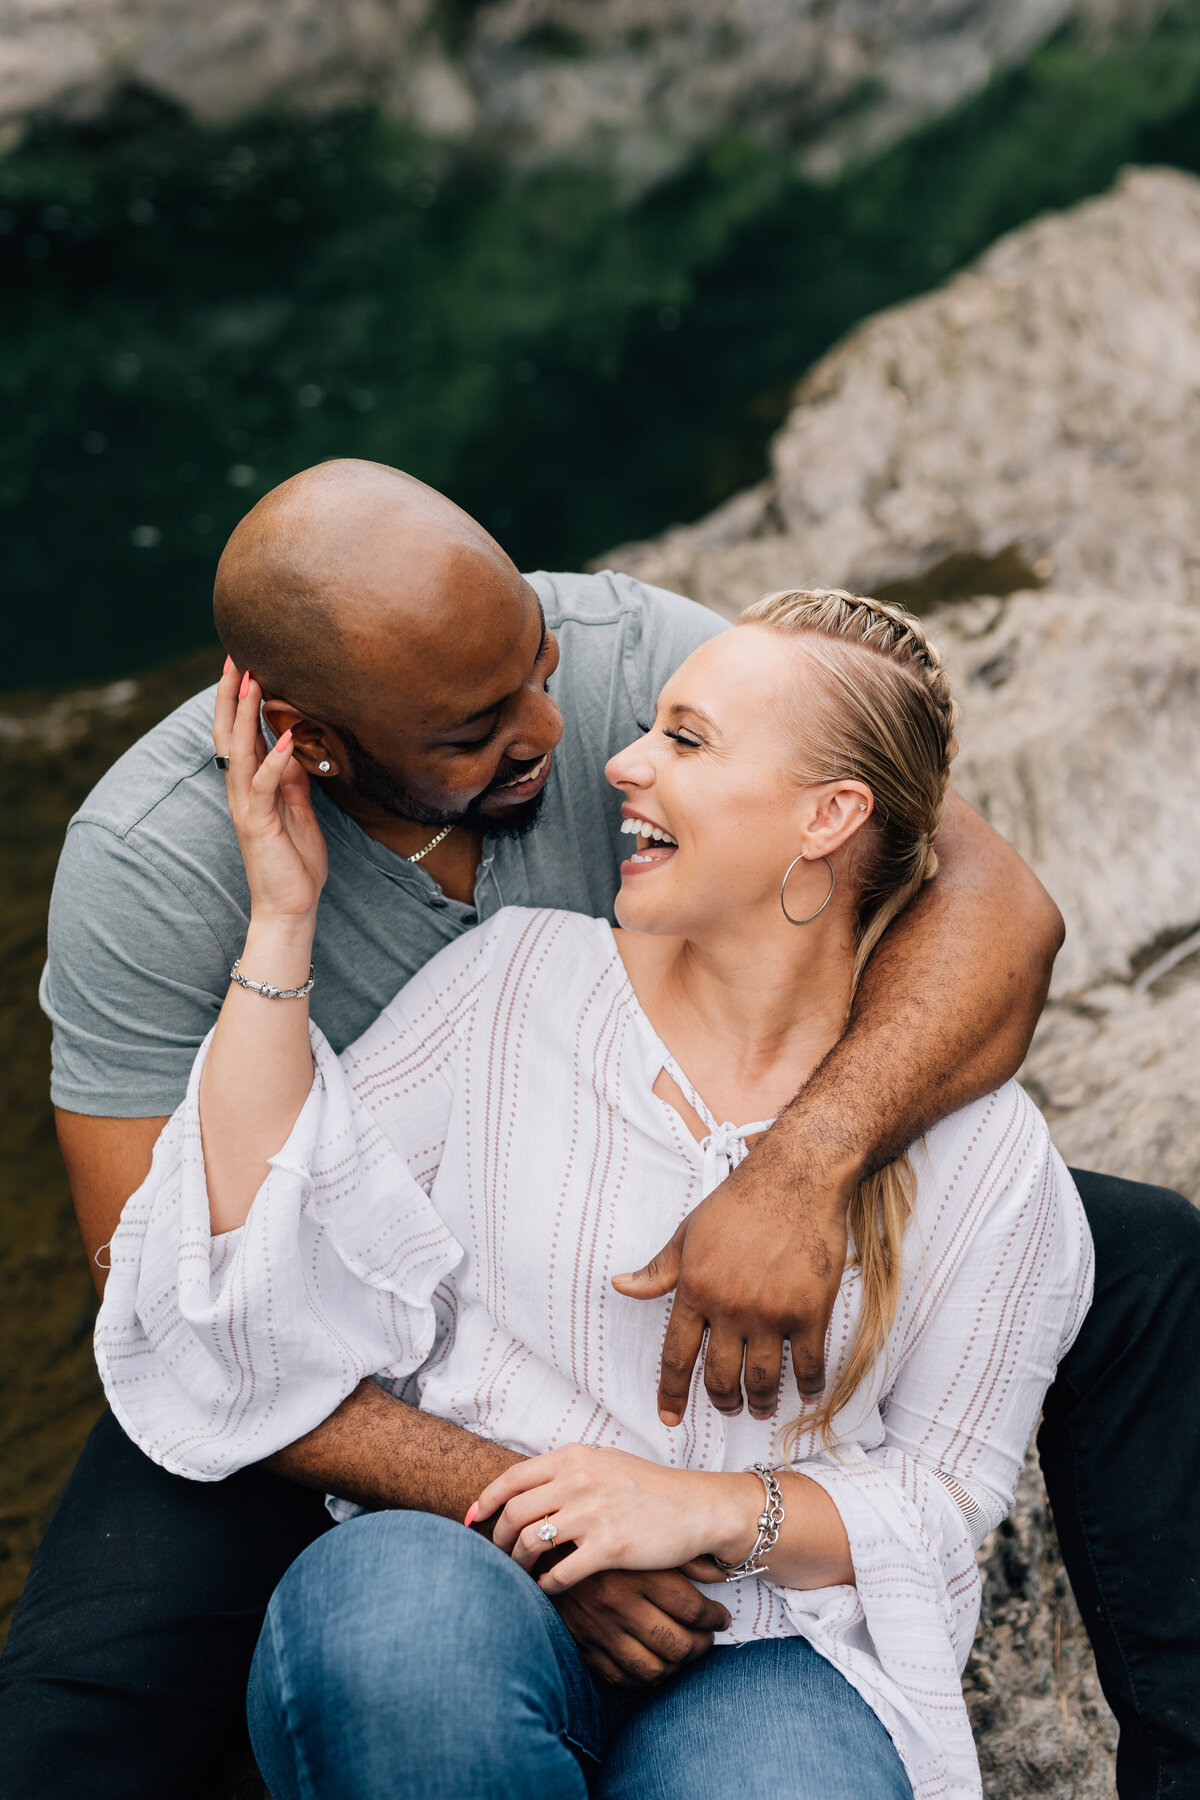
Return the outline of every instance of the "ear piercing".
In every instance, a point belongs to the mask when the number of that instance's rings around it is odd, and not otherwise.
[[[318,765],[320,773],[328,773],[331,768],[331,762],[327,759],[322,759]]]
[[[866,804],[860,802],[859,805],[858,810],[862,811],[866,811]]]

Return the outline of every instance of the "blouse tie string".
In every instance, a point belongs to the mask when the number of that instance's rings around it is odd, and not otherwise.
[[[774,1121],[766,1120],[739,1127],[727,1121],[714,1127],[700,1145],[702,1153],[702,1192],[705,1197],[719,1186],[744,1159],[748,1153],[746,1138],[767,1130]]]

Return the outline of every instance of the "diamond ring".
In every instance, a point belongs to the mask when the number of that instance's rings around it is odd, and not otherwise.
[[[558,1536],[558,1529],[548,1514],[537,1533],[538,1540],[551,1544]]]

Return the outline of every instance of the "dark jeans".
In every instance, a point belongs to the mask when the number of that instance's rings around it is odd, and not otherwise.
[[[244,1691],[270,1593],[296,1556],[327,1527],[319,1497],[254,1469],[217,1484],[194,1484],[167,1474],[140,1455],[107,1414],[93,1431],[42,1542],[0,1661],[0,1795],[16,1800],[215,1800],[214,1776],[245,1748]],[[1200,1214],[1176,1194],[1077,1171],[1097,1250],[1096,1302],[1048,1398],[1039,1443],[1066,1565],[1094,1645],[1103,1687],[1120,1725],[1120,1800],[1200,1796]]]

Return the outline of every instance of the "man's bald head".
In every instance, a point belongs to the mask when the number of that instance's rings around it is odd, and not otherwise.
[[[237,526],[221,558],[215,583],[214,612],[218,635],[238,668],[252,669],[267,693],[330,723],[350,723],[383,643],[406,639],[415,660],[445,648],[463,623],[455,614],[465,603],[486,607],[491,589],[499,599],[522,580],[508,557],[476,521],[435,490],[403,472],[375,463],[343,458],[301,472],[267,494]]]
[[[237,668],[254,672],[263,690],[265,715],[275,731],[293,730],[296,757],[346,809],[369,807],[414,822],[459,823],[493,831],[525,829],[532,821],[563,723],[545,688],[559,654],[536,592],[482,527],[444,497],[405,474],[376,463],[342,460],[311,468],[272,491],[239,524],[221,557],[213,604],[219,635]]]

